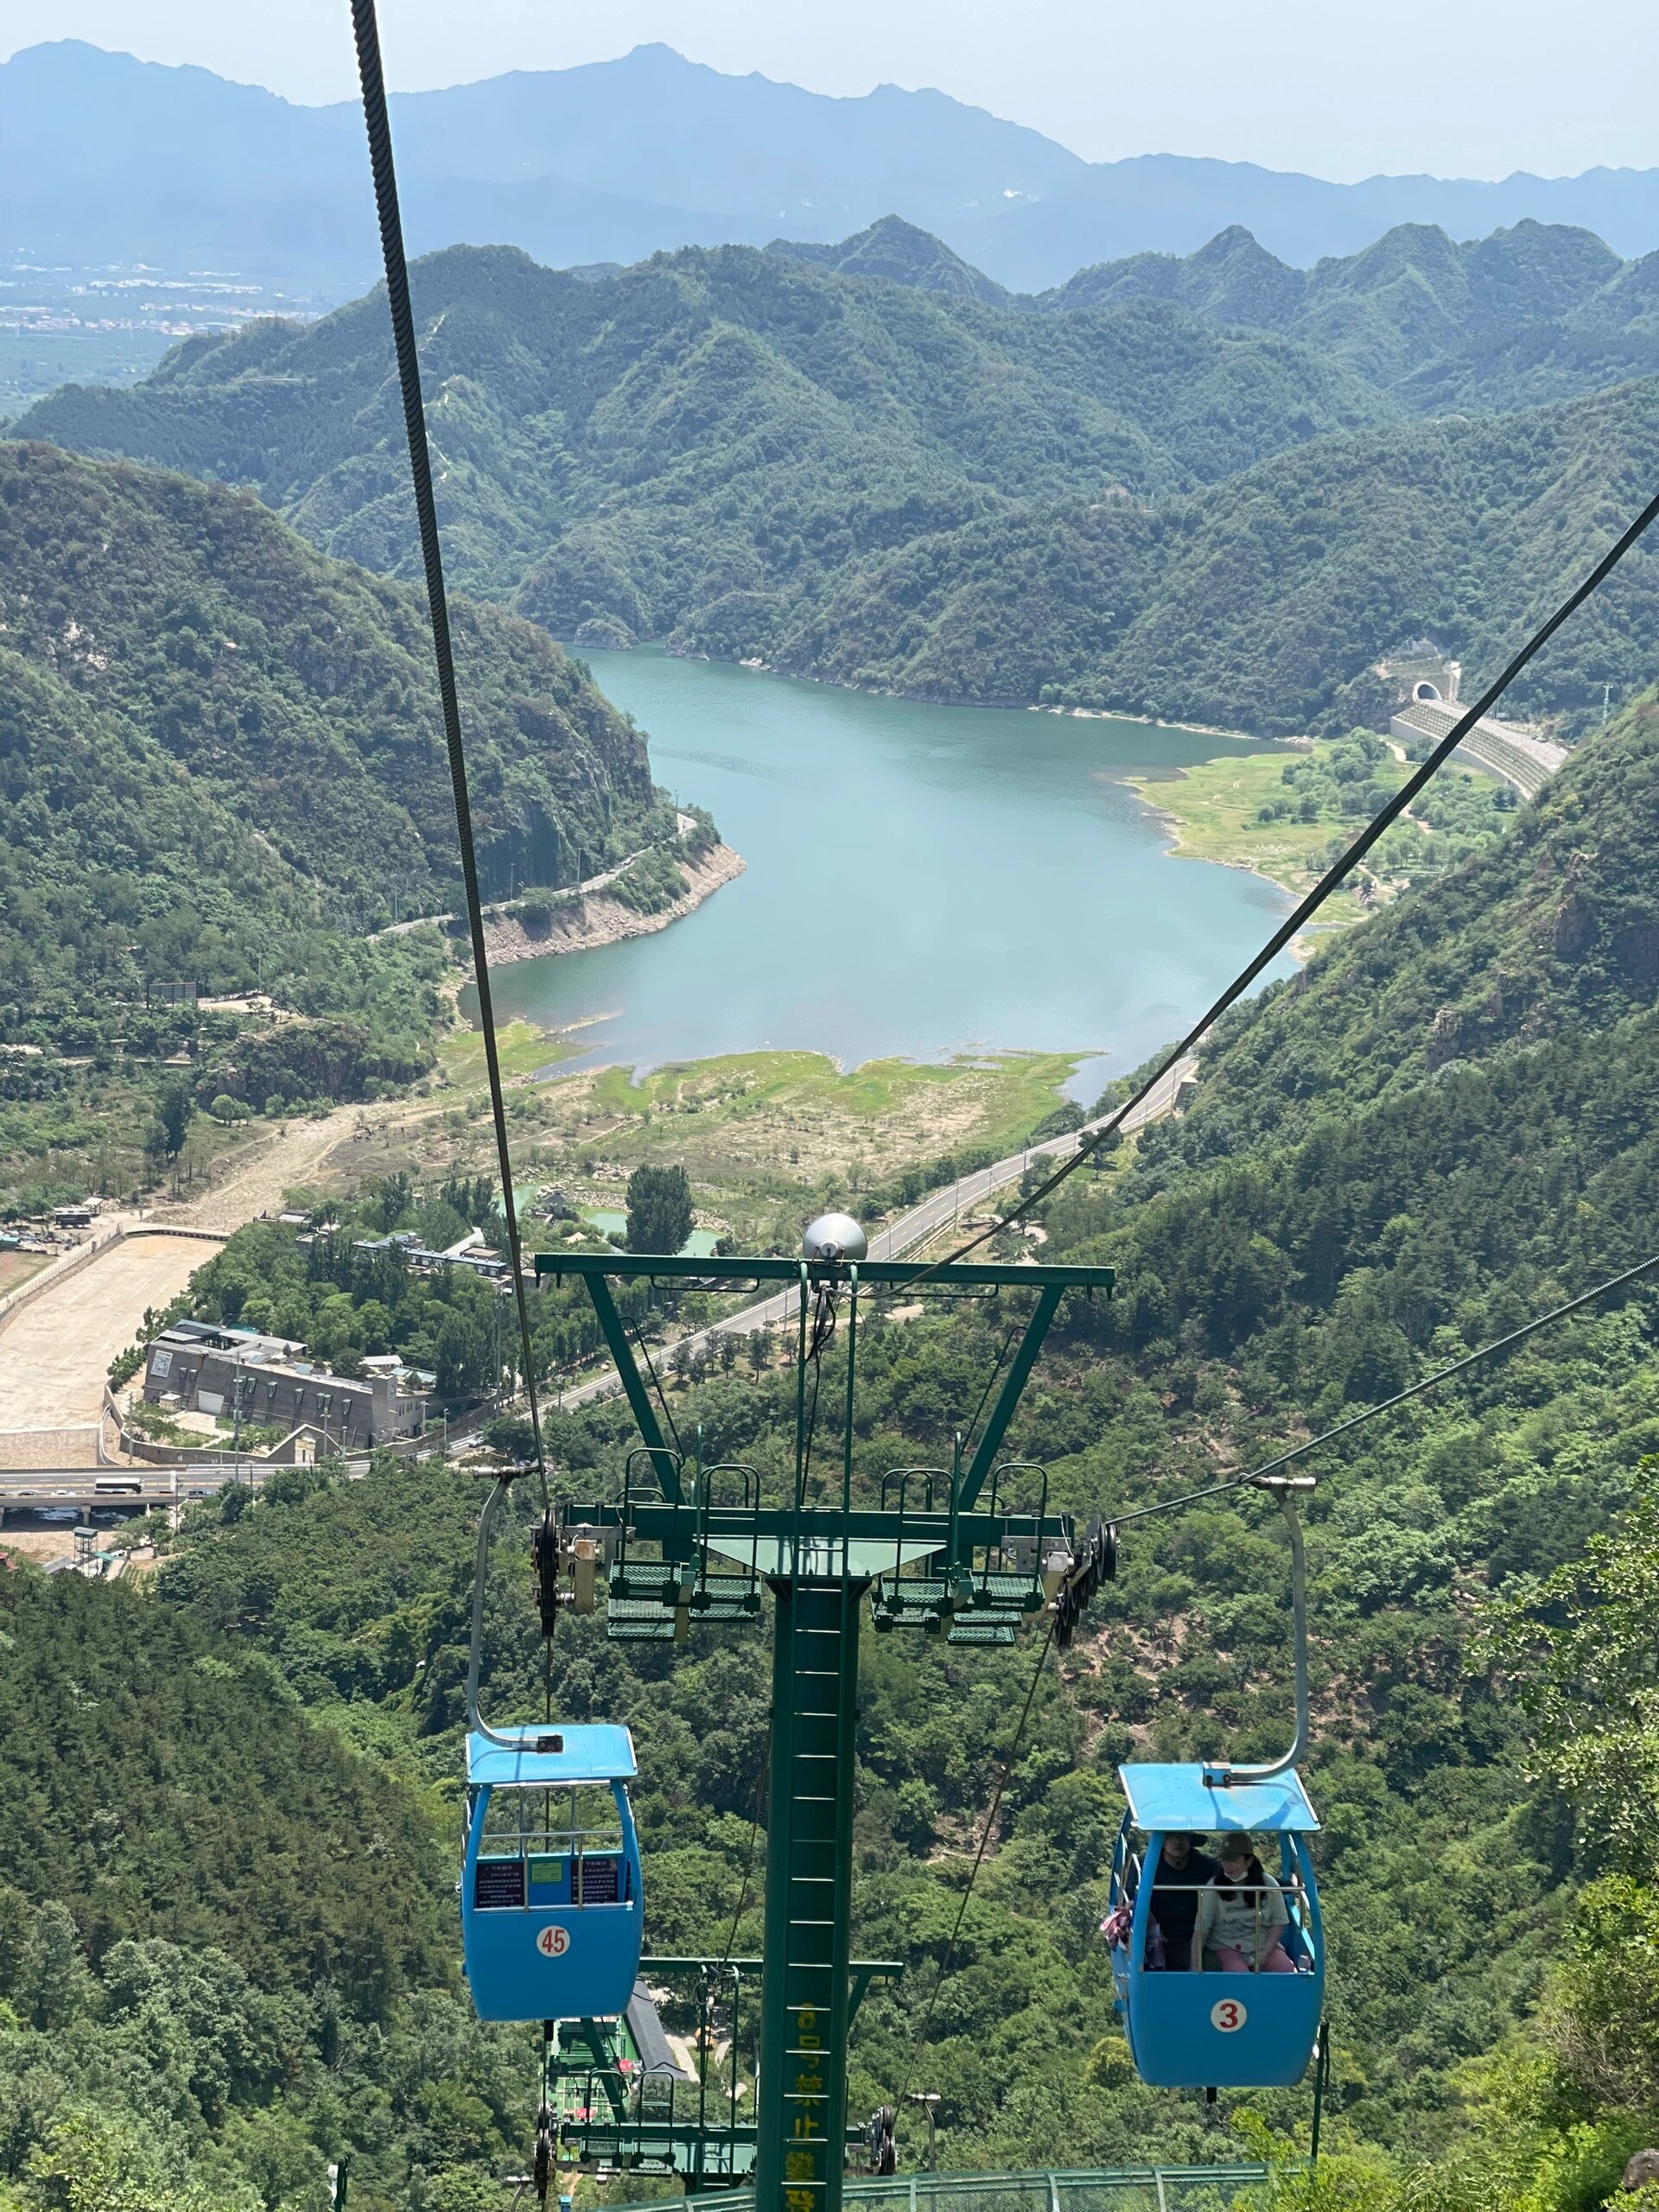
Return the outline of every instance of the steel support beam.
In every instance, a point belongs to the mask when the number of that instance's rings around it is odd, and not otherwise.
[[[968,1469],[959,1497],[959,1511],[971,1513],[993,1465],[1067,1285],[1051,1281],[1045,1285]]]
[[[1116,1275],[1112,1268],[1014,1263],[804,1261],[773,1256],[690,1258],[587,1253],[551,1253],[534,1256],[537,1276],[576,1276],[591,1282],[601,1279],[689,1281],[717,1287],[759,1282],[845,1285],[855,1278],[862,1285],[901,1287],[923,1281],[937,1281],[941,1288],[1006,1287],[1038,1290],[1048,1286],[1110,1292]]]
[[[586,1279],[595,1313],[644,1443],[651,1448],[652,1466],[664,1497],[673,1503],[680,1498],[679,1479],[671,1463],[671,1448],[664,1434],[626,1335],[625,1325],[603,1272],[588,1273]]]
[[[853,1808],[858,1626],[867,1582],[779,1580],[772,1583],[776,1598],[760,2076],[757,2087],[756,2212],[841,2212],[845,2158]]]

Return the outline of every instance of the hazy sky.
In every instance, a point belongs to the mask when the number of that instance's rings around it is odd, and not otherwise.
[[[1659,6],[1652,0],[1168,0],[1150,7],[1122,0],[380,0],[388,77],[397,89],[432,88],[517,68],[550,68],[610,57],[654,39],[727,72],[760,72],[830,94],[861,93],[880,81],[932,86],[1039,129],[1093,160],[1150,151],[1207,154],[1348,180],[1382,171],[1497,177],[1519,167],[1556,175],[1596,165],[1659,167]],[[353,92],[346,0],[12,0],[6,1],[0,51],[68,35],[163,62],[190,62],[314,103]]]

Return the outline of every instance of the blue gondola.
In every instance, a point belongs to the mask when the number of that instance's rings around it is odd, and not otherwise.
[[[483,1721],[479,1707],[485,1589],[490,1533],[508,1491],[505,1480],[495,1485],[480,1519],[467,1681],[467,1825],[461,1887],[464,1965],[476,2012],[481,2019],[513,2022],[605,2018],[622,2014],[633,1992],[642,1947],[644,1901],[640,1851],[626,1785],[638,1772],[631,1734],[623,1726],[542,1724],[496,1728]]]
[[[1291,1548],[1296,1733],[1285,1756],[1264,1765],[1131,1764],[1119,1770],[1128,1808],[1115,1849],[1109,1893],[1115,1922],[1128,1933],[1112,1947],[1116,2012],[1124,2022],[1136,2072],[1151,2086],[1197,2088],[1291,2086],[1302,2079],[1319,2041],[1325,1996],[1325,1951],[1317,1885],[1306,1839],[1319,1827],[1297,1770],[1310,1737],[1304,1548],[1292,1492],[1313,1487],[1310,1478],[1264,1478],[1258,1486],[1276,1495],[1288,1528]],[[1248,1834],[1278,1837],[1280,1881],[1290,1919],[1281,1942],[1294,1971],[1286,1974],[1149,1969],[1147,1960],[1153,1893],[1166,1837],[1182,1832],[1203,1837]],[[1143,1859],[1132,1848],[1137,1829],[1147,1836]]]
[[[1324,2008],[1325,1958],[1319,1904],[1306,1839],[1319,1825],[1294,1770],[1262,1781],[1221,1784],[1204,1765],[1141,1764],[1119,1770],[1128,1805],[1115,1851],[1111,1886],[1112,1907],[1133,1906],[1128,1940],[1111,1951],[1118,2014],[1123,2019],[1136,2071],[1150,2085],[1191,2088],[1289,2086],[1301,2080],[1314,2049]],[[1279,1876],[1291,1920],[1282,1944],[1296,1970],[1290,1974],[1148,1971],[1146,1963],[1152,1896],[1164,1839],[1173,1831],[1211,1836],[1249,1833],[1279,1840]],[[1132,1849],[1136,1829],[1147,1836],[1143,1860]]]
[[[467,1747],[467,1827],[462,1881],[464,1965],[476,2011],[482,2020],[517,2021],[606,2018],[623,2012],[633,1991],[642,1948],[643,1913],[639,1848],[626,1786],[637,1771],[631,1735],[622,1726],[531,1726],[468,1734]],[[615,1821],[591,1827],[574,1792],[608,1791]]]

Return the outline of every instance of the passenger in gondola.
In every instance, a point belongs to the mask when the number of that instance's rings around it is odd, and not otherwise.
[[[1289,1915],[1279,1883],[1265,1871],[1249,1835],[1227,1835],[1219,1847],[1219,1868],[1196,1898],[1196,1913],[1190,1948],[1190,1968],[1234,1973],[1294,1973],[1294,1965],[1282,1947]]]
[[[1185,1971],[1197,1968],[1194,1936],[1200,1896],[1218,1870],[1218,1863],[1198,1848],[1204,1839],[1193,1834],[1177,1831],[1164,1835],[1151,1897],[1147,1964],[1148,1970]]]

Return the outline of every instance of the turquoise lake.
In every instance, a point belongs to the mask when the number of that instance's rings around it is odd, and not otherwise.
[[[658,782],[709,809],[747,871],[667,930],[607,947],[503,966],[493,976],[499,1019],[525,1016],[581,1048],[560,1065],[658,1063],[759,1047],[818,1049],[849,1066],[889,1054],[922,1058],[1010,1049],[1065,1050],[1084,1056],[1071,1090],[1085,1100],[1181,1031],[1288,910],[1285,895],[1249,873],[1170,857],[1168,829],[1122,779],[1261,747],[1126,721],[948,707],[883,698],[649,652],[586,655],[601,687],[647,732]]]

